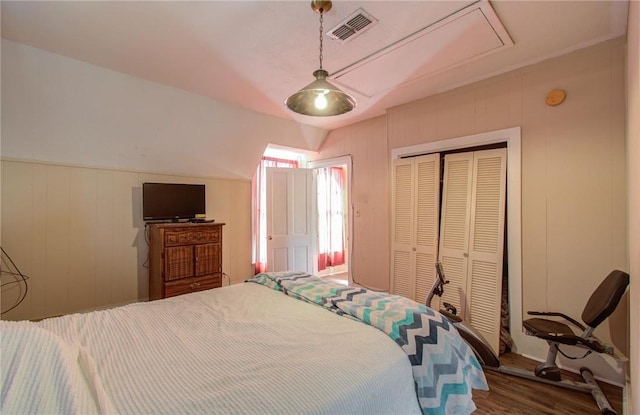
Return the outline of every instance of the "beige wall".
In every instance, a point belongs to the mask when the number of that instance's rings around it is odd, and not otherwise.
[[[326,159],[346,155],[352,155],[352,190],[351,194],[353,209],[360,209],[360,217],[353,216],[353,251],[350,255],[353,281],[377,290],[388,290],[389,268],[389,253],[390,248],[389,227],[390,206],[389,195],[390,191],[386,117],[378,117],[373,119],[331,132],[324,144],[320,153],[315,159]]]
[[[331,132],[321,152],[321,157],[337,148],[348,154],[357,144],[358,158],[354,153],[354,168],[367,173],[377,171],[378,185],[367,182],[364,188],[354,179],[353,196],[364,201],[383,189],[388,195],[390,186],[389,162],[392,149],[512,127],[521,126],[522,164],[522,281],[524,310],[555,310],[579,317],[589,295],[606,274],[615,268],[628,269],[626,205],[624,39],[617,39],[480,82],[389,110],[387,114],[387,149],[380,148],[386,137],[378,130],[384,123],[379,119]],[[373,238],[357,238],[353,272],[365,283],[388,289],[389,246]],[[365,229],[380,228],[389,229],[389,212],[382,214],[364,216],[353,223],[356,236]],[[561,106],[550,107],[545,104],[545,95],[555,87],[567,91],[567,99]],[[617,345],[626,351],[626,312],[611,337],[618,337]],[[361,268],[369,260],[379,265],[378,273],[371,275]],[[611,338],[607,324],[598,331],[604,339]],[[377,196],[378,200],[389,204],[389,197]]]
[[[33,319],[94,309],[148,299],[148,271],[146,267],[148,249],[142,217],[142,200],[141,187],[143,182],[201,183],[206,185],[207,201],[207,217],[226,224],[223,232],[223,271],[230,275],[235,283],[251,276],[251,208],[250,181],[241,180],[172,176],[146,173],[19,161],[1,160],[2,192],[2,245],[22,272],[28,276],[29,295],[18,308],[2,316],[3,319]],[[2,289],[2,309],[13,303],[17,290]]]
[[[627,46],[627,152],[629,203],[628,215],[629,219],[628,238],[630,256],[629,260],[630,264],[629,268],[631,279],[630,298],[632,322],[631,329],[631,381],[629,407],[627,413],[634,414],[640,412],[640,326],[637,322],[640,315],[640,2],[630,1]]]

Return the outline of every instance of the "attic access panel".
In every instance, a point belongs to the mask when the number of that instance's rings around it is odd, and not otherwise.
[[[514,44],[511,38],[488,2],[481,1],[462,10],[438,22],[432,24],[409,36],[335,73],[331,77],[336,83],[368,97],[373,97],[392,88],[436,73]]]

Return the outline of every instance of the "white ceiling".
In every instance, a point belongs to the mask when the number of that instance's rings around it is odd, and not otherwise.
[[[309,117],[291,113],[283,103],[287,97],[313,80],[312,72],[318,68],[319,22],[308,1],[3,1],[1,5],[3,38],[163,84],[168,85],[268,114],[327,129],[332,129],[383,114],[385,109],[450,89],[625,34],[628,5],[627,1],[419,1],[335,1],[332,8],[324,17],[325,33],[360,8],[379,21],[369,29],[343,44],[324,36],[323,66],[329,73],[338,75],[334,82],[358,100],[357,108],[348,114],[332,117]],[[474,24],[447,32],[438,30],[478,7],[494,16],[497,26],[472,31]],[[477,32],[489,37],[484,41]]]

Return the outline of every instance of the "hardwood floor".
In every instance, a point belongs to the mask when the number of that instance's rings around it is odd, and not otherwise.
[[[535,415],[553,414],[572,415],[596,415],[600,414],[598,407],[591,395],[554,386],[534,381],[485,370],[485,374],[489,385],[490,391],[473,391],[473,398],[477,408],[473,415],[484,415]],[[602,382],[598,382],[605,395],[618,415],[622,415],[622,389]],[[523,369],[532,370],[538,363],[514,353],[508,353],[501,356],[501,362],[507,366],[513,366]],[[579,375],[563,371],[563,379],[581,380]]]

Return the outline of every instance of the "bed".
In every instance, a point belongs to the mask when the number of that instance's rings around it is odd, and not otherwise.
[[[466,414],[473,411],[472,388],[487,389],[487,384],[478,362],[452,326],[437,313],[410,300],[329,282],[305,274],[288,272],[260,274],[245,283],[154,301],[83,314],[76,314],[34,322],[1,322],[1,413],[17,413],[224,414]]]

